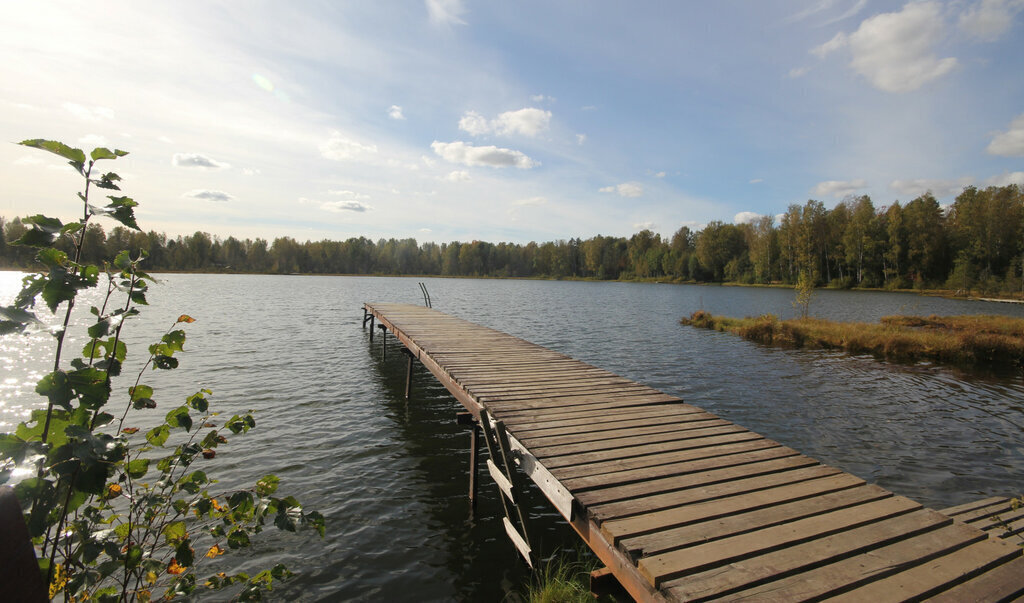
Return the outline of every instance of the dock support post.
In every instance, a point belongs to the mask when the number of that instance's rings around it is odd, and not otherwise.
[[[382,360],[386,360],[386,343],[387,345],[386,336],[387,331],[385,325],[381,324],[376,327],[381,330],[382,352]]]
[[[411,384],[413,372],[414,354],[407,348],[402,348],[402,353],[408,356],[405,391],[405,399],[409,400],[411,396]]]
[[[371,314],[370,319],[370,333],[369,331],[370,338],[370,342],[372,343],[374,339],[375,321],[375,315]]]

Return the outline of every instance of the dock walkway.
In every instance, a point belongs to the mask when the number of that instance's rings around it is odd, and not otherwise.
[[[476,417],[506,435],[520,471],[529,476],[629,593],[637,600],[838,600],[879,602],[894,600],[999,601],[1024,596],[1024,559],[1021,547],[968,524],[990,500],[941,513],[836,469],[674,397],[524,340],[420,306],[374,303],[364,305],[364,318],[379,322]]]

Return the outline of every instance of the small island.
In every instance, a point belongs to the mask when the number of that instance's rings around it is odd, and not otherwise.
[[[704,311],[698,311],[680,321],[685,325],[733,333],[749,340],[765,344],[791,348],[841,349],[852,354],[870,354],[887,360],[905,362],[932,361],[965,367],[986,368],[1010,368],[1024,366],[1024,319],[987,315],[965,316],[889,316],[881,318],[879,323],[839,322],[813,318],[781,320],[776,316],[768,314],[756,317],[738,318],[714,316]]]

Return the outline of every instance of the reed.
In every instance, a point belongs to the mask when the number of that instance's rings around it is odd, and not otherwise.
[[[680,322],[685,325],[733,333],[752,341],[791,348],[841,349],[853,354],[871,354],[887,360],[906,362],[927,360],[964,366],[987,367],[1024,367],[1024,319],[1001,316],[884,316],[878,323],[838,322],[812,318],[781,320],[773,315],[743,318],[717,317],[700,310]]]

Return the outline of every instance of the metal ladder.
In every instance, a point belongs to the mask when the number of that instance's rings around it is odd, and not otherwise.
[[[532,550],[528,541],[525,516],[516,496],[517,492],[513,456],[503,421],[497,420],[492,424],[491,419],[486,410],[481,410],[479,420],[489,454],[486,464],[490,475],[499,489],[505,514],[503,522],[506,533],[530,568],[534,567]],[[501,459],[502,469],[496,464],[495,459]],[[518,529],[512,519],[518,523]]]

